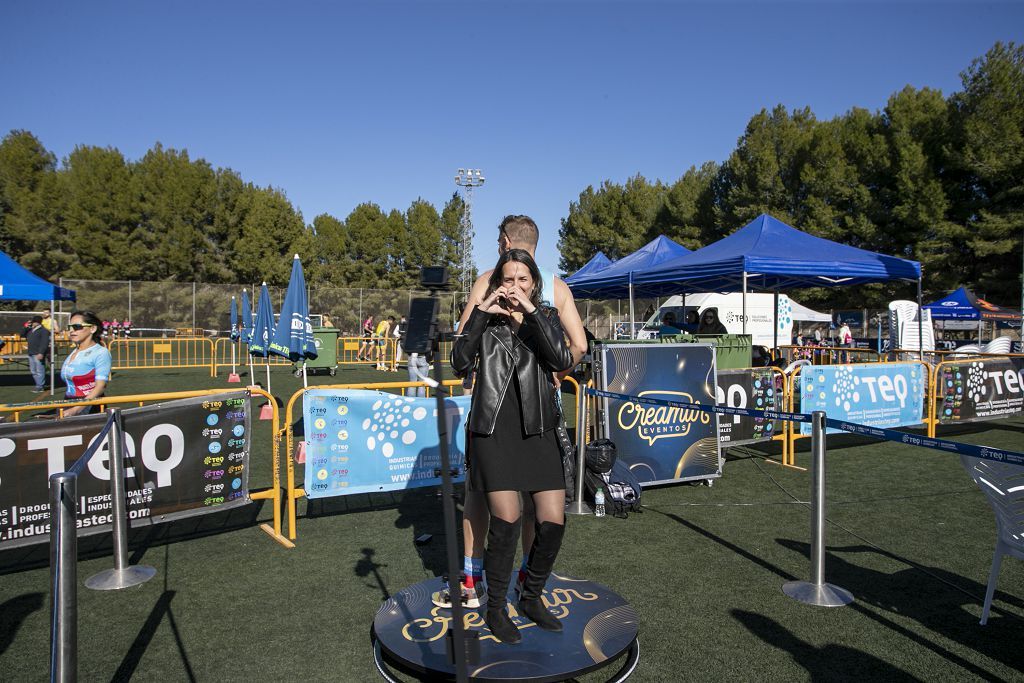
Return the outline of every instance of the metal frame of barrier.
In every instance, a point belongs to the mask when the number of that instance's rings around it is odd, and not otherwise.
[[[928,437],[936,438],[939,423],[938,406],[938,379],[941,373],[941,367],[948,365],[958,365],[975,360],[992,360],[1002,358],[1024,358],[1024,354],[972,354],[952,359],[944,360],[932,367],[932,374],[930,378],[927,413]],[[1004,419],[1012,415],[998,415],[998,416],[974,418],[967,420],[959,420],[958,424]]]
[[[63,418],[65,409],[81,406],[99,406],[102,411],[106,406],[133,403],[140,406],[153,401],[181,399],[221,394],[231,390],[219,389],[201,390],[107,397],[92,400],[76,401],[65,400],[41,402],[26,404],[0,404],[0,415],[9,413],[13,415],[13,422],[20,422],[21,413],[52,409],[56,409],[59,417]],[[251,395],[264,397],[272,408],[272,484],[271,488],[259,491],[250,491],[250,500],[273,500],[273,525],[261,524],[260,528],[278,543],[286,547],[294,547],[293,543],[282,535],[280,469],[280,415],[277,403],[273,396],[258,386],[245,387]]]
[[[108,347],[112,361],[112,370],[157,369],[192,368],[202,367],[209,368],[211,377],[216,376],[215,351],[213,339],[199,337],[188,337],[184,338],[171,337],[167,338],[137,339],[112,339]]]
[[[793,345],[781,345],[777,348],[782,352],[782,357],[787,364],[799,360],[810,360],[813,365],[824,365],[851,364],[840,359],[841,354],[858,358],[852,363],[882,362],[882,357],[876,350],[841,347],[805,345],[801,346]]]
[[[889,365],[912,362],[920,364],[925,369],[925,392],[923,409],[920,423],[930,429],[931,415],[928,409],[930,398],[933,392],[934,367],[927,362],[915,359],[906,361],[882,361],[870,365]],[[797,366],[789,377],[790,383],[789,399],[786,409],[790,412],[796,412],[795,400],[798,378],[804,366]],[[795,464],[796,440],[808,436],[799,434],[790,422],[789,426],[788,449],[790,457],[789,466],[801,469]],[[861,365],[868,365],[866,362]]]
[[[214,354],[212,364],[214,377],[219,367],[232,367],[230,349],[232,344],[236,345],[236,364],[238,368],[248,367],[248,347],[240,341],[233,341],[227,337],[221,337],[214,340]],[[286,366],[291,367],[292,363],[289,359],[274,354],[267,357],[255,357],[253,362],[254,374],[256,366]]]

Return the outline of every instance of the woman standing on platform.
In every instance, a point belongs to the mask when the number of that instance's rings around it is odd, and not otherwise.
[[[572,367],[572,357],[555,309],[540,306],[541,276],[534,259],[523,249],[511,249],[498,260],[483,301],[473,310],[452,349],[452,367],[460,377],[476,369],[476,382],[468,422],[467,489],[485,492],[490,515],[485,562],[488,601],[485,620],[493,635],[504,643],[518,643],[522,637],[506,611],[506,596],[517,545],[521,511],[520,492],[531,497],[536,508],[536,537],[529,555],[527,571],[518,607],[520,613],[545,630],[561,631],[561,623],[546,610],[540,597],[559,551],[564,533],[565,488],[559,446],[553,429],[559,420],[552,374]]]
[[[94,313],[87,311],[77,311],[72,313],[67,328],[70,339],[75,348],[62,364],[61,376],[66,384],[66,399],[85,400],[97,399],[103,396],[111,375],[111,355],[102,343],[103,323]],[[67,408],[64,412],[64,417],[97,412],[97,405]]]

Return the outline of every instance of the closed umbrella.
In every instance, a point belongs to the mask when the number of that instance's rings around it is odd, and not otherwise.
[[[274,333],[274,315],[267,285],[263,282],[258,300],[256,314],[253,325],[252,338],[249,344],[249,351],[251,355],[268,358],[270,343]],[[270,392],[269,359],[266,364],[267,384],[267,391]]]
[[[293,362],[316,358],[317,354],[308,313],[308,304],[303,271],[298,254],[294,256],[291,275],[281,311],[279,322],[269,345],[269,352],[287,358]],[[302,364],[303,386],[307,386],[305,363]]]

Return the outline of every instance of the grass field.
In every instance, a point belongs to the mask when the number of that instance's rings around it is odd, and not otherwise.
[[[641,662],[633,680],[1024,680],[1024,562],[1006,559],[988,626],[977,625],[996,534],[991,510],[954,455],[837,435],[829,438],[827,579],[853,592],[857,602],[841,609],[812,608],[789,599],[780,590],[784,582],[809,576],[809,473],[770,464],[752,447],[729,450],[722,477],[712,486],[670,486],[643,491],[644,511],[627,519],[571,517],[558,571],[604,583],[628,599],[640,615]],[[368,632],[380,601],[409,584],[443,573],[444,533],[436,491],[420,489],[397,494],[356,495],[301,507],[296,548],[284,549],[256,527],[272,517],[269,505],[256,504],[235,512],[134,531],[131,540],[132,561],[157,567],[156,579],[124,592],[79,591],[79,668],[82,681],[376,680]],[[49,619],[47,549],[41,546],[0,553],[0,681],[39,681],[47,676]],[[209,387],[238,387],[195,371],[117,373],[111,392],[118,395]],[[1013,419],[939,431],[942,437],[1019,450],[1024,442],[1024,419]],[[255,428],[251,485],[259,489],[270,485],[269,425],[260,421]],[[112,566],[108,542],[92,537],[81,539],[80,579]],[[0,373],[0,403],[32,399],[26,373]],[[404,373],[380,373],[367,369],[340,369],[338,378],[314,377],[316,384],[404,378]],[[274,394],[286,401],[300,382],[281,368],[271,375]],[[412,540],[423,533],[434,534],[432,542],[418,547]],[[798,462],[806,465],[808,441],[802,439]]]

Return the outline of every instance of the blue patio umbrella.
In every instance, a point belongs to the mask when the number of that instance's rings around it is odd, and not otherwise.
[[[317,354],[309,319],[307,295],[302,266],[297,253],[294,257],[290,279],[282,307],[279,321],[269,346],[269,353],[285,357],[294,362],[306,359],[315,359]]]
[[[230,337],[231,341],[236,341],[239,335],[238,326],[238,318],[236,302],[236,298],[232,295],[230,306]]]
[[[252,356],[265,357],[269,356],[269,348],[274,332],[274,315],[272,305],[266,283],[264,282],[261,288],[257,305],[257,309],[252,331],[252,337],[249,343],[249,351]]]
[[[242,326],[241,335],[241,340],[248,344],[251,338],[253,325],[252,310],[247,290],[243,289],[241,303]]]

